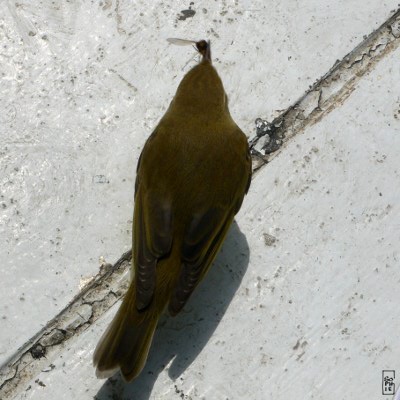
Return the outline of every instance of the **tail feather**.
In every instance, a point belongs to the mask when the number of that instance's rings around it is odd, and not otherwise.
[[[119,369],[126,381],[131,381],[139,375],[145,364],[156,327],[160,313],[151,306],[146,310],[138,312],[132,301],[134,297],[130,295],[134,285],[131,285],[131,287],[126,295],[122,304],[116,315],[108,328],[100,340],[95,350],[93,358],[93,362],[96,367],[96,376],[100,378],[105,378],[111,376]]]

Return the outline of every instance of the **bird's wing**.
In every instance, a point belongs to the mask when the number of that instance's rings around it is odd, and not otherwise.
[[[183,243],[181,253],[182,262],[180,275],[176,286],[169,303],[169,311],[171,315],[176,315],[183,307],[197,285],[201,280],[208,270],[215,258],[233,221],[235,215],[240,209],[243,199],[249,188],[252,175],[252,165],[250,153],[245,135],[240,131],[243,138],[242,144],[242,148],[246,153],[246,158],[244,164],[236,163],[237,170],[233,171],[233,174],[238,176],[238,184],[232,189],[236,192],[234,201],[217,208],[210,207],[207,211],[193,216],[188,228],[183,239]],[[240,179],[241,171],[247,171]]]
[[[157,127],[151,134],[147,140],[143,149],[139,157],[136,169],[135,189],[134,195],[136,196],[137,190],[138,192],[139,182],[139,173],[138,173],[140,168],[142,157],[147,148],[150,146],[156,136],[158,131]]]
[[[176,315],[183,307],[197,285],[208,270],[219,250],[234,218],[234,214],[232,210],[227,212],[222,209],[214,208],[193,217],[192,221],[185,235],[181,252],[182,263],[181,270],[176,287],[172,294],[169,304],[169,311],[171,315]]]
[[[247,145],[246,162],[247,175],[246,180],[246,186],[243,193],[239,194],[237,197],[234,210],[234,214],[236,214],[239,210],[242,204],[244,197],[245,194],[247,194],[250,187],[252,176],[252,161],[251,157],[250,150]]]
[[[136,306],[138,310],[142,310],[148,306],[153,298],[156,281],[156,267],[158,259],[169,254],[172,246],[172,213],[170,205],[167,203],[157,202],[150,199],[143,201],[142,194],[139,192],[136,197],[135,206],[134,237],[134,250],[133,254],[135,270],[136,298]]]

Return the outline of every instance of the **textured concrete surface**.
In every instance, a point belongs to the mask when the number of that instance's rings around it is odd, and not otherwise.
[[[19,398],[45,399],[50,398],[107,398],[166,399],[182,397],[188,399],[290,398],[317,399],[391,398],[381,394],[381,374],[383,369],[395,369],[398,365],[399,344],[396,333],[400,328],[400,317],[398,308],[400,275],[398,253],[400,214],[398,181],[400,176],[398,159],[400,119],[400,100],[394,83],[400,79],[400,69],[395,65],[400,53],[398,49],[361,82],[346,103],[289,144],[286,150],[256,176],[246,202],[237,219],[240,228],[234,227],[212,272],[196,294],[181,317],[164,320],[156,337],[148,364],[138,382],[125,386],[117,376],[102,386],[89,367],[93,345],[117,308],[84,333],[53,362],[52,367],[33,379]]]
[[[224,80],[234,118],[251,137],[256,117],[271,119],[301,96],[313,82],[389,17],[397,2],[353,1],[333,5],[326,1],[289,2],[283,5],[266,2],[178,3],[173,7],[162,3],[116,1],[92,2],[4,2],[0,4],[1,75],[0,130],[1,249],[0,362],[4,362],[77,294],[81,278],[97,273],[100,255],[112,263],[129,248],[134,172],[139,150],[169,102],[182,75],[194,63],[191,49],[167,46],[165,37],[210,37],[217,67]],[[135,384],[124,387],[118,378],[105,384],[95,379],[89,362],[94,345],[116,307],[70,344],[29,385],[23,386],[20,398],[108,398],[117,393],[138,398],[246,398],[322,398],[326,399],[381,398],[381,369],[397,369],[399,348],[394,333],[399,330],[397,310],[399,274],[398,251],[399,227],[398,190],[399,112],[397,52],[385,57],[368,76],[363,77],[347,101],[287,145],[276,159],[259,171],[234,229],[213,271],[185,312],[179,319],[163,322],[144,376]],[[222,292],[216,284],[222,279],[227,285]]]

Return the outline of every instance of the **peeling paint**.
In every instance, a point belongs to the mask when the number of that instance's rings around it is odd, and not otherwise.
[[[314,84],[305,95],[271,122],[259,118],[255,121],[256,127],[256,137],[250,141],[253,157],[258,162],[257,170],[267,163],[278,154],[281,146],[297,134],[303,132],[306,126],[310,126],[316,123],[325,115],[342,104],[351,94],[360,78],[367,73],[385,56],[400,45],[400,9],[392,17],[371,34],[358,46],[341,60],[336,62],[332,69]]]
[[[51,321],[45,327],[23,346],[19,350],[14,356],[0,368],[0,398],[8,398],[16,394],[18,389],[44,369],[48,367],[51,362],[63,348],[67,342],[80,334],[99,318],[121,298],[128,288],[128,271],[130,266],[131,252],[129,251],[123,255],[112,268],[102,268],[97,276],[72,300],[70,304]]]

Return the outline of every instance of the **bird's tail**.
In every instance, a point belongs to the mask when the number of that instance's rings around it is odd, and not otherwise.
[[[139,375],[145,364],[156,327],[161,312],[157,310],[155,304],[150,305],[148,309],[139,312],[135,306],[135,285],[131,284],[129,289],[125,296],[122,304],[112,322],[101,338],[95,350],[93,358],[93,363],[96,367],[96,374],[98,378],[106,378],[112,375],[119,369],[126,381],[131,381]]]

